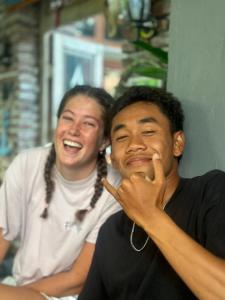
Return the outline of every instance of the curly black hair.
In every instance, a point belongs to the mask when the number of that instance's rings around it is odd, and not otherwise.
[[[137,102],[147,102],[152,103],[157,106],[160,110],[168,119],[170,121],[171,131],[173,133],[177,131],[183,130],[184,116],[183,110],[180,102],[177,98],[173,96],[173,94],[163,89],[157,88],[152,88],[148,86],[135,86],[127,89],[125,93],[116,100],[111,110],[110,119],[110,129],[112,124],[112,121],[116,114],[126,107]]]

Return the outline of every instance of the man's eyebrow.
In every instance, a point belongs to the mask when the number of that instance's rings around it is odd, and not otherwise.
[[[144,118],[143,118],[137,121],[137,123],[141,124],[150,123],[158,123],[158,121],[153,117],[146,117]],[[118,130],[126,128],[126,125],[124,124],[118,124],[113,128],[112,133],[114,133],[118,131]]]
[[[142,123],[140,124],[147,123],[158,123],[158,121],[153,117],[146,117],[137,121],[139,122],[137,123]]]
[[[117,125],[113,128],[112,133],[114,133],[121,129],[125,128],[126,126],[123,124],[119,124]]]

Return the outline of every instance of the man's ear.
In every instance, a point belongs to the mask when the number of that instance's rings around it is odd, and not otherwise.
[[[183,131],[178,131],[174,133],[174,140],[173,153],[175,157],[177,157],[181,156],[184,150],[185,142],[185,136]]]

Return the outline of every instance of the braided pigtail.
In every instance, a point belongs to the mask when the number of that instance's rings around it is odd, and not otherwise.
[[[107,176],[107,163],[105,157],[105,151],[106,150],[102,151],[98,154],[97,169],[97,177],[94,188],[94,194],[91,200],[90,204],[90,208],[93,209],[94,208],[96,203],[100,197],[103,191],[103,185],[101,181],[102,178]],[[88,209],[84,209],[82,210],[78,210],[75,215],[77,220],[78,219],[81,222],[84,218],[86,214],[89,210]]]
[[[56,156],[54,144],[52,144],[52,147],[50,151],[45,164],[44,173],[44,178],[46,186],[45,191],[46,189],[45,207],[41,215],[42,218],[46,219],[48,216],[48,209],[54,189],[54,182],[52,179],[52,169],[55,162]]]

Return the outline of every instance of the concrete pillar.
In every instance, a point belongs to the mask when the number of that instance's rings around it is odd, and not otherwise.
[[[208,170],[216,168],[225,170],[225,20],[224,16],[225,6],[225,0],[172,0],[170,26],[169,70],[168,77],[168,90],[172,92],[181,99],[186,114],[185,129],[187,140],[186,148],[181,166],[181,174],[184,176],[191,176],[201,174]]]

